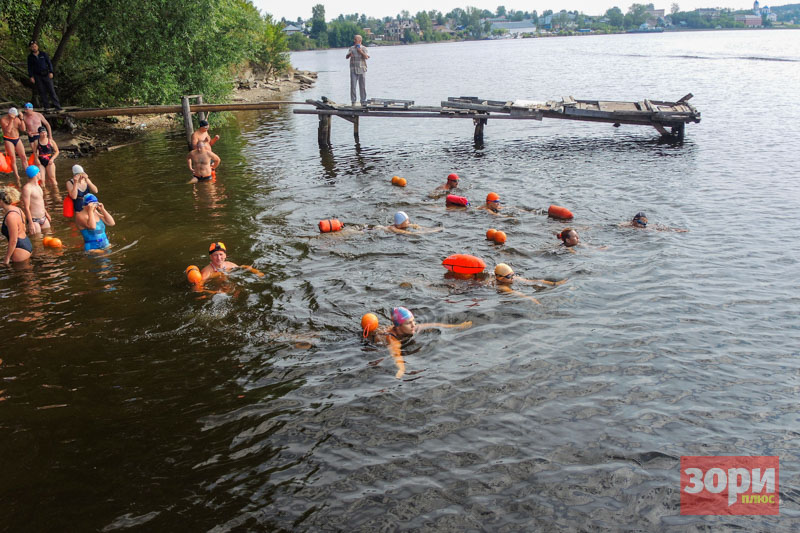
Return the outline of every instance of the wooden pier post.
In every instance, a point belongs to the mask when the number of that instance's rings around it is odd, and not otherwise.
[[[474,143],[483,145],[483,139],[484,127],[487,123],[487,119],[482,118],[480,119],[472,119],[475,125],[474,136]]]
[[[207,114],[204,112],[198,112],[198,119],[201,120],[207,120]],[[197,94],[196,101],[197,99],[197,104],[201,105],[204,103],[202,94],[198,95]]]
[[[326,149],[331,147],[330,134],[331,136],[331,124],[332,120],[330,115],[319,115],[318,140],[318,144],[320,148],[326,148]]]
[[[353,127],[354,139],[357,144],[359,141],[359,117],[355,115],[353,122]]]
[[[183,95],[182,100],[182,111],[187,138],[187,143],[191,151],[193,149],[191,140],[193,132],[193,123],[191,114],[191,110],[189,101],[189,97]]]

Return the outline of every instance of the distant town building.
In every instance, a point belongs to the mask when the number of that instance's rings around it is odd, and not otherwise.
[[[499,21],[491,23],[491,30],[505,30],[512,34],[521,33],[531,33],[535,32],[537,28],[535,23],[529,19],[530,20],[516,21]]]
[[[291,35],[297,33],[301,33],[302,29],[299,27],[292,25],[287,25],[281,30],[287,35]]]
[[[713,19],[718,19],[721,13],[720,9],[714,8],[705,8],[703,9],[697,9],[696,11],[701,17]]]
[[[402,20],[393,20],[385,24],[385,32],[384,39],[390,41],[399,41],[403,39],[407,28],[418,35],[422,34],[421,33],[419,25],[415,22],[408,19]]]
[[[748,27],[762,27],[762,18],[760,15],[744,14],[737,14],[733,16],[736,23],[741,23]]]
[[[758,0],[756,0],[754,1],[753,10],[753,14],[758,15],[762,14],[761,13],[760,6]]]
[[[445,25],[432,25],[432,30],[436,32],[440,32],[444,34],[450,35],[454,35],[456,32]]]

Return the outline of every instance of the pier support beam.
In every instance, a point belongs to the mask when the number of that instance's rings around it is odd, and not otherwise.
[[[191,140],[193,132],[193,124],[190,105],[188,96],[182,96],[182,111],[186,133],[187,139],[187,143],[191,151],[192,149],[192,145]]]
[[[331,142],[330,138],[331,134],[331,115],[319,115],[318,138],[318,144],[320,148],[324,148],[326,149],[331,147]]]
[[[353,122],[353,127],[354,139],[357,144],[359,141],[359,117],[355,115]]]
[[[201,120],[207,120],[207,116],[206,113],[201,111],[201,112],[196,113],[198,114],[198,119]],[[196,99],[198,105],[202,105],[204,103],[203,100],[203,96],[202,94],[198,95]]]
[[[484,126],[486,125],[488,119],[482,118],[480,119],[473,119],[473,123],[475,124],[474,136],[474,140],[475,144],[479,144],[482,145],[483,143]]]

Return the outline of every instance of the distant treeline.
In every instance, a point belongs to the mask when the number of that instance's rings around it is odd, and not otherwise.
[[[646,22],[656,27],[671,27],[697,29],[720,27],[726,28],[743,27],[743,24],[735,22],[734,15],[741,13],[752,13],[751,10],[714,9],[683,12],[677,3],[672,3],[670,11],[662,17],[654,16],[654,4],[640,4],[634,3],[624,12],[618,7],[612,7],[600,16],[591,16],[575,11],[560,11],[546,10],[540,14],[536,11],[518,11],[500,6],[493,12],[472,7],[456,8],[446,14],[436,10],[421,11],[412,16],[408,11],[402,11],[394,17],[375,18],[360,14],[340,15],[335,20],[326,21],[324,4],[313,6],[311,19],[299,18],[295,21],[282,20],[282,24],[295,26],[301,30],[291,34],[288,42],[290,50],[300,50],[350,46],[356,33],[365,36],[368,43],[382,36],[382,40],[409,43],[424,41],[433,42],[451,39],[479,39],[508,32],[503,29],[492,29],[493,23],[500,19],[510,22],[530,21],[539,30],[563,34],[589,30],[596,33],[613,33],[636,29]],[[778,15],[778,22],[800,22],[800,3],[772,8],[772,12]],[[394,24],[396,33],[387,37],[387,24]],[[770,21],[764,16],[764,26],[770,26]]]
[[[39,40],[40,49],[49,54],[54,64],[62,103],[97,106],[137,103],[158,104],[178,102],[182,94],[203,93],[207,101],[219,101],[232,91],[232,77],[237,68],[247,63],[267,73],[280,73],[289,67],[287,40],[282,24],[274,22],[270,15],[262,16],[250,0],[124,0],[0,0],[0,55],[24,69],[29,40]],[[27,84],[27,74],[0,61],[0,71]]]

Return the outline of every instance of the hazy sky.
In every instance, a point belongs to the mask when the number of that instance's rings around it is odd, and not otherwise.
[[[470,6],[495,12],[497,5],[503,5],[509,10],[531,11],[536,10],[540,13],[547,9],[558,10],[577,10],[588,15],[598,15],[603,13],[609,8],[617,6],[625,12],[632,3],[649,3],[649,0],[626,0],[622,1],[606,0],[514,0],[400,0],[392,3],[376,2],[365,2],[364,5],[342,0],[298,0],[287,2],[279,2],[275,0],[253,0],[255,5],[263,12],[270,13],[277,21],[284,17],[288,20],[295,20],[299,17],[306,19],[311,17],[313,6],[320,3],[325,6],[326,20],[336,18],[340,14],[362,13],[372,17],[396,16],[401,9],[409,11],[412,15],[419,11],[435,9],[446,13],[457,7],[463,8]],[[736,9],[751,9],[754,2],[745,0],[676,0],[682,11],[719,6]],[[673,2],[657,1],[653,2],[656,8],[669,11]],[[762,5],[770,5],[770,1],[761,1]],[[780,5],[789,2],[779,2]]]

